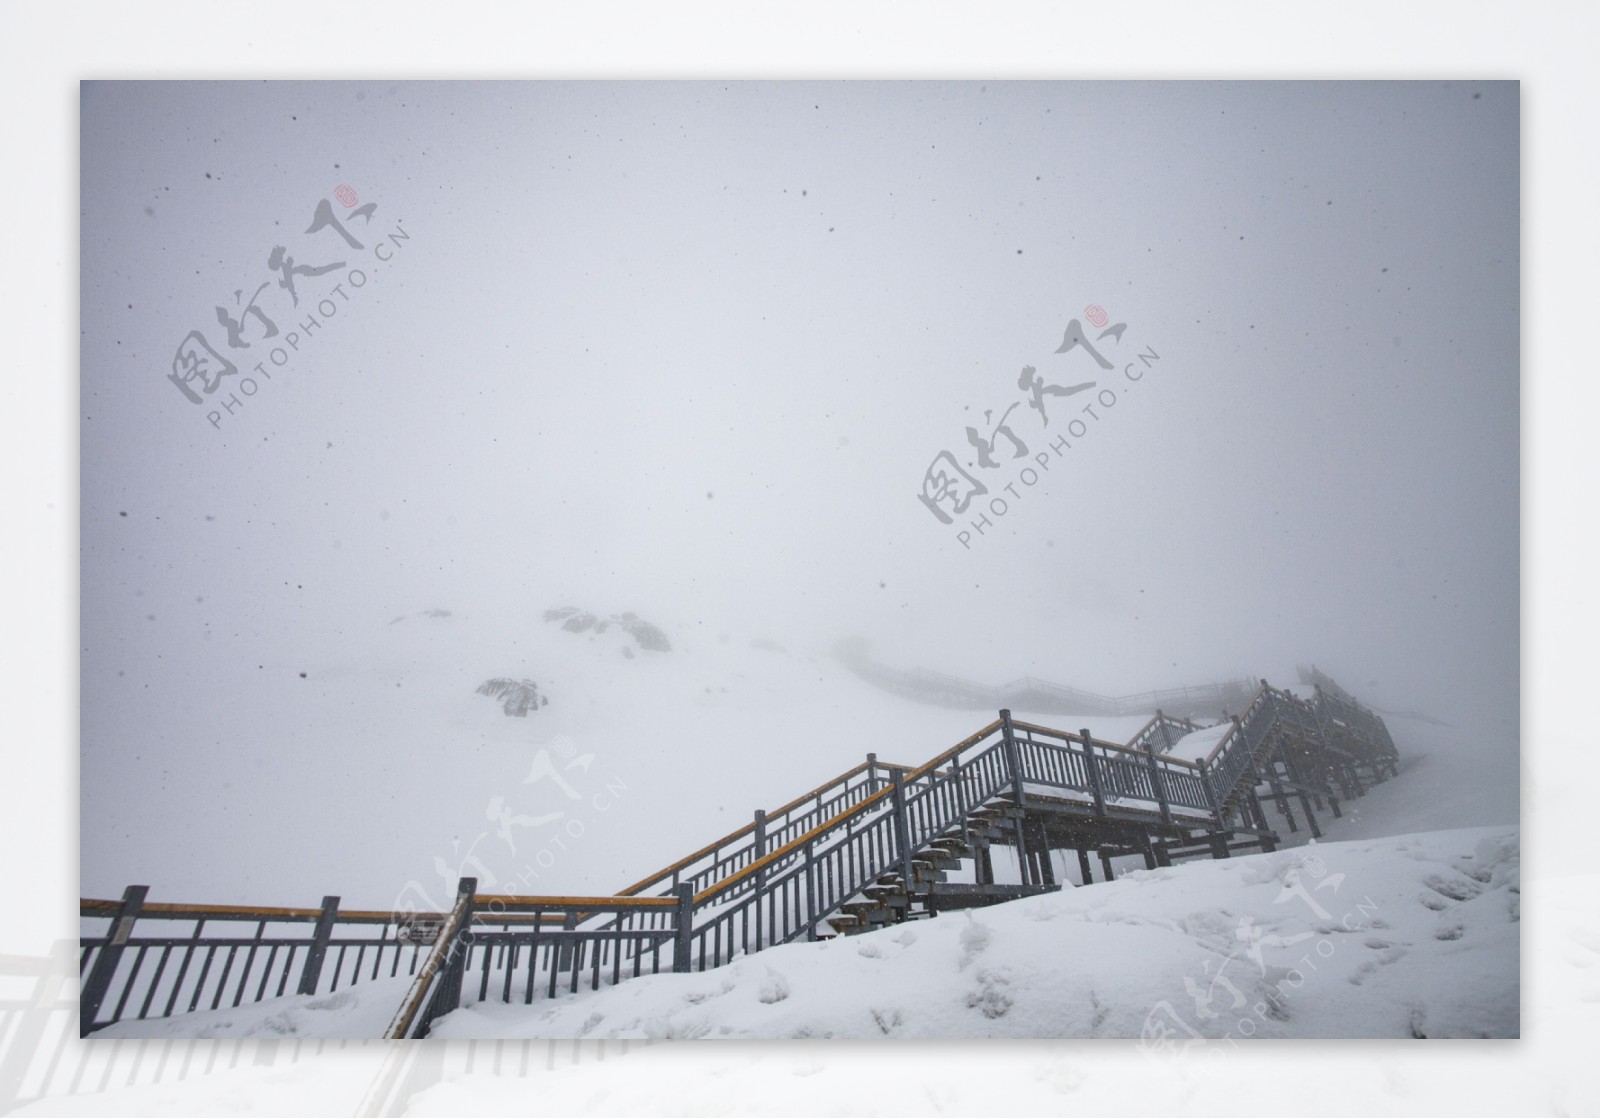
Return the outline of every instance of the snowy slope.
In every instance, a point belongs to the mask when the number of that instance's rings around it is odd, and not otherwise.
[[[449,1038],[774,1038],[1143,1037],[1177,1046],[1260,1037],[1515,1037],[1519,1032],[1520,857],[1515,828],[1494,827],[1348,842],[1128,874],[1119,880],[829,941],[774,948],[703,974],[645,976],[595,993],[519,1005],[471,1003],[435,1024],[434,1036]],[[244,1037],[373,1036],[405,985],[384,982],[317,999],[287,999],[164,1022],[124,1023],[104,1031],[109,1037]]]
[[[356,907],[445,908],[459,874],[477,875],[481,889],[517,893],[611,893],[746,822],[756,807],[773,808],[876,752],[884,760],[916,765],[979,727],[985,715],[917,705],[873,688],[821,650],[782,649],[759,633],[707,633],[684,619],[654,618],[674,644],[670,652],[646,651],[620,631],[572,633],[542,619],[542,608],[485,617],[425,610],[373,621],[370,633],[340,639],[343,654],[259,667],[218,662],[219,685],[198,691],[193,706],[165,714],[158,734],[165,772],[157,799],[133,803],[116,795],[120,783],[151,762],[133,749],[84,772],[83,895],[114,898],[128,882],[149,883],[153,901],[309,905],[331,892]],[[1344,818],[1318,815],[1327,842],[1517,822],[1515,757],[1492,727],[1447,728],[1414,720],[1389,720],[1402,754],[1401,776],[1344,805]],[[486,679],[530,677],[550,702],[523,718],[507,717],[498,701],[475,692]],[[1055,717],[1038,721],[1126,741],[1145,720]],[[399,995],[376,986],[352,1002],[352,1014],[376,999],[390,1009]],[[1292,834],[1269,804],[1268,812],[1290,848],[1310,838],[1303,824]],[[1077,881],[1076,859],[1056,854],[1059,881]],[[1001,849],[996,868],[1003,880],[1016,880],[1014,861]],[[1142,866],[1137,857],[1116,860],[1119,876]],[[584,603],[604,616],[630,604]]]
[[[1512,1035],[1518,1027],[1516,766],[1492,731],[1390,719],[1402,756],[1400,776],[1343,805],[1342,819],[1318,812],[1325,839],[1310,850],[1304,820],[1293,834],[1268,804],[1288,848],[1279,853],[1145,871],[1137,858],[1117,860],[1119,880],[823,944],[780,948],[703,975],[657,977],[533,1008],[469,1005],[436,1027],[453,1037],[1140,1036],[1161,1004],[1202,1037],[1226,1037],[1225,1018],[1199,1019],[1190,985],[1235,1009],[1226,978],[1258,1013],[1247,1029],[1264,1036]],[[511,889],[517,865],[534,865],[548,876],[524,889],[616,888],[707,839],[710,820],[737,821],[740,788],[774,806],[874,749],[885,759],[917,762],[971,729],[969,715],[916,706],[874,691],[827,658],[717,640],[704,649],[627,659],[610,640],[534,628],[520,657],[461,642],[449,618],[395,624],[395,673],[448,712],[437,733],[470,743],[476,763],[439,768],[428,790],[477,834],[478,870],[499,870]],[[107,1037],[362,1037],[379,1033],[403,993],[404,982],[379,982],[318,999],[287,999],[169,1022],[120,1023]],[[471,688],[489,675],[527,672],[552,702],[526,719],[513,719]],[[695,747],[724,759],[721,781],[683,782],[672,726],[696,727]],[[385,676],[322,666],[328,707],[379,691]],[[340,856],[402,874],[399,858],[427,859],[426,846],[355,845]],[[590,825],[549,869],[536,858],[549,834],[584,812]],[[569,810],[550,778],[523,782],[539,747],[584,798]],[[427,737],[392,710],[383,724],[360,728],[369,749],[386,733],[412,743]],[[1293,986],[1284,973],[1308,948],[1333,953]],[[414,786],[414,771],[376,768],[397,797]],[[517,822],[524,814],[552,807],[568,814],[543,826]],[[496,777],[509,789],[499,823],[488,818]],[[1286,888],[1297,876],[1328,916]],[[1128,721],[1095,733],[1125,739],[1141,720]],[[1062,881],[1076,880],[1076,861],[1057,857]],[[849,734],[816,734],[827,719],[852,728]],[[629,703],[605,694],[626,680]],[[595,809],[608,788],[615,810]],[[997,851],[1002,879],[1015,871]]]

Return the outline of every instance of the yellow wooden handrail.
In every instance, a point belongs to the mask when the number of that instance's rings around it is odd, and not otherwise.
[[[671,897],[589,896],[550,896],[478,895],[476,904],[479,909],[499,905],[505,910],[605,908],[669,908],[677,904],[676,899]]]
[[[620,891],[618,896],[631,896],[681,870],[705,856],[734,841],[754,833],[754,822],[752,821]],[[849,779],[862,773],[867,769],[869,763],[863,762],[849,769],[780,807],[768,813],[769,818],[780,816],[835,785],[847,783]],[[880,767],[887,764],[879,762]]]
[[[802,847],[812,839],[847,819],[862,813],[885,798],[892,795],[893,787],[888,786],[820,824],[729,876],[714,883],[694,895],[693,903],[697,906],[725,891],[734,885]],[[1002,720],[996,720],[923,765],[905,774],[904,781],[909,783],[925,775],[936,767],[1000,728]]]
[[[418,972],[383,1036],[385,1040],[406,1039],[435,976],[455,944],[457,934],[473,901],[473,895],[462,891],[423,966]]]

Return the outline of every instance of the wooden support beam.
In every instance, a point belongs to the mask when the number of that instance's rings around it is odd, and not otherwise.
[[[1346,763],[1342,767],[1353,787],[1356,796],[1364,796],[1365,790],[1362,784],[1359,773],[1355,765],[1350,763]]]
[[[128,940],[131,935],[148,892],[148,886],[134,885],[125,889],[118,911],[108,930],[106,943],[100,947],[80,994],[80,1037],[86,1037],[93,1031],[97,1014],[107,994]]]
[[[1275,773],[1273,777],[1269,778],[1269,785],[1278,810],[1284,818],[1291,833],[1298,832],[1296,821],[1284,789],[1277,779]]]
[[[1104,816],[1105,805],[1099,770],[1094,751],[1094,739],[1087,728],[1082,728],[1079,733],[1083,741],[1085,766],[1096,814]]]
[[[891,772],[894,827],[902,880],[909,891],[913,880],[912,855],[903,771],[896,769]]]
[[[1298,792],[1298,797],[1305,812],[1310,832],[1313,838],[1322,838],[1322,833],[1313,813],[1311,807],[1307,793],[1302,790]]]
[[[324,897],[297,989],[299,995],[312,996],[316,995],[328,943],[338,915],[339,895],[330,895]]]
[[[1265,816],[1264,808],[1256,791],[1257,781],[1253,781],[1247,793],[1247,797],[1250,813],[1254,821],[1254,826],[1263,831],[1271,830]]]
[[[692,947],[694,891],[691,885],[684,883],[677,888],[674,918],[674,945],[672,971],[676,973],[688,973],[692,966]]]
[[[999,711],[1004,751],[1011,778],[1012,792],[1017,808],[1023,810],[1026,806],[1021,757],[1016,740],[1010,710],[1004,709]],[[1024,885],[1036,884],[1036,879],[1031,875],[1027,840],[1023,820],[1020,816],[1015,821],[1016,841],[1019,872]]]
[[[1163,823],[1170,825],[1173,821],[1165,780],[1156,758],[1154,743],[1148,741],[1144,744],[1150,782],[1157,801]]]
[[[468,959],[472,944],[472,922],[476,897],[477,878],[465,877],[458,880],[457,900],[451,915],[460,914],[454,926],[444,929],[444,953],[432,995],[419,1028],[419,1035],[424,1037],[432,1022],[458,1008]]]
[[[1044,885],[1056,885],[1056,880],[1049,837],[1045,824],[1042,819],[1036,822],[1034,830],[1034,842],[1036,863],[1038,871],[1037,882]]]

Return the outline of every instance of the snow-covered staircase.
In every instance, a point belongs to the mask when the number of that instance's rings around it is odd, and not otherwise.
[[[83,900],[81,1033],[127,1017],[157,1017],[297,993],[314,996],[356,982],[409,976],[410,986],[386,1037],[424,1037],[431,1021],[467,1000],[533,1001],[662,971],[704,970],[777,944],[826,938],[1057,889],[1068,880],[1056,859],[1075,852],[1080,884],[1093,882],[1091,856],[1110,879],[1113,858],[1139,856],[1152,867],[1191,857],[1225,857],[1240,849],[1272,850],[1281,839],[1264,810],[1272,802],[1293,830],[1293,800],[1315,835],[1316,815],[1397,772],[1397,753],[1382,720],[1324,676],[1299,695],[1261,683],[1239,714],[1209,727],[1157,713],[1127,745],[1014,719],[1009,712],[916,768],[882,762],[875,756],[609,897],[481,895],[474,879],[464,879],[449,913],[386,913],[343,910],[334,896],[315,909],[259,908],[150,903],[144,887],[130,887],[121,901]],[[997,881],[995,852],[1006,847],[1018,880]]]

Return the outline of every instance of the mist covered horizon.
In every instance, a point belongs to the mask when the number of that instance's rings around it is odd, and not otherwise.
[[[814,653],[859,636],[879,659],[998,684],[1025,674],[1111,695],[1251,676],[1289,683],[1294,665],[1315,663],[1368,704],[1493,725],[1516,757],[1519,695],[1519,86],[1513,82],[673,82],[87,83],[82,86],[82,771],[84,827],[108,829],[165,802],[158,770],[202,766],[215,738],[301,716],[212,692],[247,688],[253,667],[374,661],[396,616],[439,607],[510,633],[556,606],[639,613],[691,647],[762,638]],[[990,491],[946,525],[920,497],[930,462],[946,450]],[[241,368],[194,404],[167,376],[192,329]],[[1093,306],[1127,333],[1099,340],[1114,369],[1056,349]],[[254,291],[279,334],[241,318],[247,348],[228,349],[216,308],[239,312]],[[1043,399],[1050,423],[1019,388],[1021,368],[1097,389]],[[266,262],[277,245],[329,275],[299,274],[296,306]],[[988,468],[963,433],[1008,417],[1026,456],[998,434]],[[198,703],[217,714],[206,743],[175,712]],[[313,220],[324,199],[360,249]],[[268,356],[292,330],[305,336],[280,367]],[[1008,505],[980,535],[972,526],[996,496]],[[1140,351],[1160,355],[1133,381],[1122,370]],[[109,764],[135,749],[160,766]],[[1103,388],[1116,404],[1082,414]],[[363,286],[332,292],[356,266]]]

